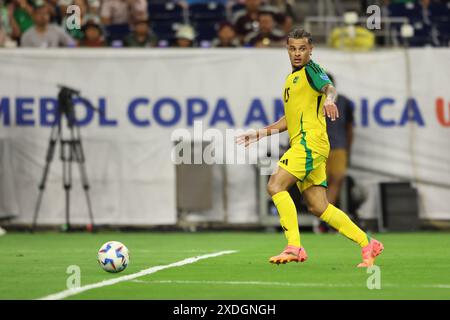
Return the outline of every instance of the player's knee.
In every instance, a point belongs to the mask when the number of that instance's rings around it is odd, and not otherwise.
[[[316,209],[315,205],[309,205],[307,206],[308,212],[310,212],[312,214],[317,216],[316,212],[315,214]]]
[[[308,211],[312,214],[318,217],[320,217],[326,209],[326,207],[324,204],[320,203],[310,203],[312,204],[308,204]]]
[[[267,185],[267,191],[270,196],[273,196],[278,193],[282,191],[284,191],[281,185],[275,181],[271,180],[270,179]]]
[[[341,184],[345,177],[345,173],[333,173],[329,175],[327,175],[327,179],[329,184]]]

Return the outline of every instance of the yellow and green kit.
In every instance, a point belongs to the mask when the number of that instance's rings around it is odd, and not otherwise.
[[[290,147],[278,162],[279,166],[295,176],[298,180],[297,185],[301,192],[314,185],[327,187],[326,174],[326,164],[330,147],[326,127],[326,121],[323,112],[323,107],[326,97],[321,91],[324,86],[332,83],[323,69],[312,60],[307,64],[295,70],[287,77],[284,90],[284,107],[290,141]],[[294,203],[287,190],[273,194],[272,198],[280,216],[280,222],[285,232],[286,237],[290,246],[301,247],[300,235],[298,227],[297,211]],[[329,203],[326,209],[319,217],[333,227],[345,236],[363,247],[367,246],[370,240],[364,232],[343,212]]]
[[[326,162],[330,148],[326,126],[326,121],[323,111],[323,106],[327,95],[319,91],[326,85],[332,83],[323,69],[311,59],[307,65],[294,69],[292,73],[287,77],[284,88],[283,100],[288,132],[290,139],[290,147],[281,158],[278,165],[299,179],[298,186],[301,192],[313,185],[320,185],[327,186],[326,177]]]

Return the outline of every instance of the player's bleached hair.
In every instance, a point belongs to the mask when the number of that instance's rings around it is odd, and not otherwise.
[[[298,39],[307,38],[309,44],[312,44],[313,41],[310,33],[302,29],[298,28],[294,29],[288,33],[286,41],[288,42],[290,38],[294,39]]]

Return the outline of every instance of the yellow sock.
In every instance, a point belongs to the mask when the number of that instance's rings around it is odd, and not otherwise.
[[[275,194],[272,198],[277,209],[280,217],[280,223],[284,230],[285,235],[288,241],[288,245],[292,245],[294,246],[301,247],[300,242],[300,235],[298,226],[297,211],[294,203],[290,195],[287,191],[283,191]]]
[[[362,247],[366,246],[369,242],[367,234],[360,229],[356,224],[352,222],[348,216],[342,211],[331,204],[327,208],[319,218],[324,221],[330,225],[337,230],[343,235],[357,243]]]

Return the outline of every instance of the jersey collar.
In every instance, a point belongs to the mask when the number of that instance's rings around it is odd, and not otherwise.
[[[294,68],[291,74],[292,74],[301,70],[313,61],[312,60],[311,58],[308,63],[300,67],[298,67]]]
[[[303,70],[301,69],[305,66],[300,66],[302,67],[298,67],[294,68],[291,74],[292,74],[301,70]]]

